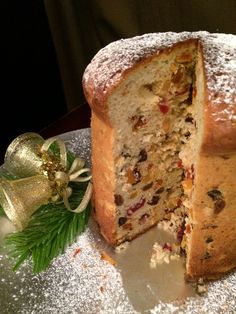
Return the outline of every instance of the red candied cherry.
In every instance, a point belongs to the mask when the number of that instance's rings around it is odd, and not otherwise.
[[[194,166],[193,163],[189,169],[186,169],[185,177],[188,179],[194,179]]]
[[[127,215],[130,216],[139,209],[144,206],[144,205],[146,201],[146,199],[145,198],[141,198],[138,202],[131,206],[127,209]]]
[[[182,240],[184,235],[185,227],[185,222],[183,222],[182,225],[179,226],[177,232],[177,239],[180,244]]]
[[[170,243],[166,242],[167,243],[163,243],[165,244],[161,247],[165,250],[167,250],[171,252],[172,251],[172,247]]]
[[[177,163],[177,167],[179,168],[183,168],[183,164],[181,159],[179,159]]]
[[[164,114],[168,113],[169,109],[169,104],[167,99],[165,98],[164,98],[158,103],[159,109],[163,114]]]

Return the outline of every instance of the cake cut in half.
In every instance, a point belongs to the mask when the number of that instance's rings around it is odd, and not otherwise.
[[[83,78],[83,86],[86,99],[92,110],[91,126],[92,146],[92,165],[95,215],[102,234],[110,244],[115,245],[134,238],[162,220],[171,218],[173,213],[179,216],[181,223],[177,228],[186,252],[186,278],[190,280],[199,278],[214,279],[236,268],[236,36],[224,34],[211,34],[207,32],[186,32],[178,33],[168,32],[147,34],[114,42],[100,50],[85,70]]]

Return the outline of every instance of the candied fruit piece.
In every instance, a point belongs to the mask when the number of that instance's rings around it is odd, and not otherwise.
[[[122,205],[124,201],[123,197],[119,194],[115,194],[114,197],[115,203],[117,206],[121,206]]]
[[[146,222],[150,215],[146,213],[142,215],[139,220],[139,224],[141,224],[141,225],[146,223]]]
[[[130,168],[128,169],[126,174],[127,178],[127,183],[131,184],[133,185],[138,183],[139,181],[140,183],[141,178],[141,174],[139,170],[135,167],[133,170]]]
[[[127,215],[130,216],[139,209],[144,206],[144,205],[146,201],[146,199],[142,197],[138,202],[131,206],[127,209]]]
[[[224,200],[222,199],[217,200],[214,204],[214,211],[217,215],[219,213],[224,209],[226,204]]]
[[[217,190],[218,189],[214,189],[209,191],[208,190],[207,195],[212,198],[213,201],[215,201],[219,199],[222,199],[223,197],[221,191]]]
[[[151,205],[157,205],[160,199],[160,196],[156,195],[153,195],[152,199],[150,200],[152,201],[148,201],[148,204]]]
[[[145,149],[142,149],[139,154],[139,158],[138,162],[142,162],[147,160],[147,153]]]
[[[161,100],[158,104],[159,108],[159,110],[164,114],[168,113],[169,109],[169,105],[168,100],[164,98],[165,99]]]
[[[118,221],[119,226],[122,226],[123,225],[127,222],[127,218],[125,217],[120,217]]]

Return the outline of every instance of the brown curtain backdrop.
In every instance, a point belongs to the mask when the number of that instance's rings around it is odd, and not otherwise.
[[[84,100],[81,82],[83,73],[86,66],[97,51],[104,46],[112,41],[149,32],[178,31],[189,31],[206,30],[210,32],[232,33],[236,35],[236,0],[143,0],[44,0],[45,6],[56,51],[64,87],[65,94],[68,110],[80,105]]]

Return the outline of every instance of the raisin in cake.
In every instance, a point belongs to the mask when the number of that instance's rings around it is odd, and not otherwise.
[[[168,32],[149,34],[113,42],[98,52],[86,69],[83,78],[84,93],[92,111],[91,129],[92,135],[92,164],[94,191],[94,204],[96,216],[101,232],[108,242],[115,245],[134,238],[162,220],[167,219],[174,213],[183,218],[182,231],[186,253],[186,275],[187,279],[206,278],[216,278],[236,267],[236,40],[236,36],[224,34],[211,34],[207,32],[191,32],[176,33]]]

